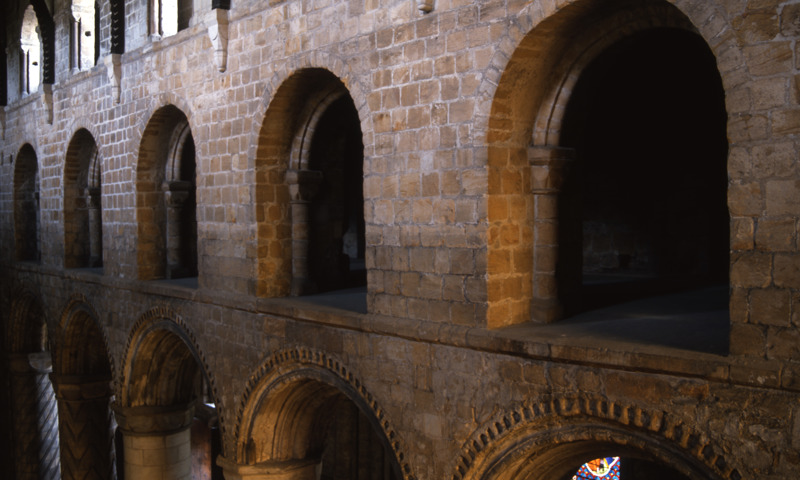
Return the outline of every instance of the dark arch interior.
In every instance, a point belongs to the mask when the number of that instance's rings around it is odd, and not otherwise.
[[[16,254],[17,260],[38,262],[40,258],[39,241],[39,185],[38,164],[36,154],[30,145],[26,144],[20,151],[16,160],[14,186],[14,202]]]
[[[635,34],[617,43],[593,61],[579,79],[565,112],[561,144],[576,150],[576,159],[564,186],[560,219],[559,286],[567,315],[637,299],[713,285],[727,285],[729,261],[729,224],[727,208],[727,146],[724,92],[713,55],[700,36],[684,30],[660,28]],[[721,296],[722,308],[727,308],[727,289],[720,288]]]
[[[364,260],[365,244],[365,227],[363,211],[363,148],[359,118],[352,100],[347,94],[329,106],[320,119],[312,139],[308,168],[322,172],[323,180],[310,206],[309,265],[311,279],[319,292],[366,285],[366,272]]]

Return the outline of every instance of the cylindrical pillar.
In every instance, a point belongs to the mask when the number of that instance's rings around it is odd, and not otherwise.
[[[559,209],[558,198],[566,178],[568,166],[574,158],[574,150],[560,147],[533,147],[528,150],[528,157],[531,167],[531,182],[534,204],[533,230],[534,234],[533,249],[533,294],[531,302],[531,317],[534,322],[549,323],[559,319],[563,313],[563,306],[560,300],[556,268],[559,255]]]
[[[291,294],[296,296],[315,292],[315,288],[309,274],[308,258],[309,242],[309,211],[311,201],[316,194],[322,181],[322,172],[311,170],[289,170],[286,175],[286,181],[289,186],[291,201],[292,245],[292,275]]]
[[[187,405],[167,407],[127,407],[113,406],[117,422],[123,435],[124,479],[129,480],[192,480],[191,449],[191,435],[190,429],[194,415],[194,404]]]
[[[61,465],[62,480],[81,479],[91,479],[106,480],[114,478],[114,448],[113,444],[114,422],[109,405],[111,396],[110,379],[107,375],[98,377],[58,375],[52,377],[56,393],[60,421]]]
[[[9,356],[11,400],[13,432],[15,479],[20,480],[39,480],[58,479],[60,474],[59,455],[58,415],[55,394],[48,374],[53,370],[49,352],[27,354],[13,354]]]

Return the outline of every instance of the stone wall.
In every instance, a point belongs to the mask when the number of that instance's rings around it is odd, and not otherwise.
[[[111,56],[111,6],[100,11],[100,62],[90,69],[71,73],[63,56],[68,50],[66,0],[55,2],[55,82],[30,95],[20,94],[18,54],[8,53],[8,104],[3,112],[0,151],[0,292],[6,340],[12,337],[13,300],[25,292],[42,304],[53,352],[70,343],[70,305],[80,304],[104,338],[118,407],[174,408],[197,385],[177,374],[177,391],[163,392],[169,383],[142,359],[156,358],[188,375],[200,371],[219,414],[226,474],[258,462],[309,461],[283,453],[313,434],[274,420],[299,415],[309,397],[306,381],[340,392],[361,409],[391,451],[403,478],[507,478],[526,473],[525,458],[558,476],[581,456],[557,450],[564,443],[598,454],[612,445],[622,453],[668,464],[689,478],[791,478],[800,460],[800,408],[798,404],[798,290],[797,51],[800,4],[793,1],[600,0],[471,1],[439,0],[427,14],[409,0],[233,1],[229,11],[196,5],[189,27],[163,39],[149,35],[147,1],[125,1],[124,54]],[[679,30],[700,36],[713,54],[724,91],[728,141],[727,204],[730,218],[729,343],[724,355],[561,329],[558,257],[560,167],[572,159],[561,139],[561,124],[575,83],[597,55],[630,34],[654,30]],[[367,313],[357,313],[291,295],[298,234],[294,206],[301,196],[286,179],[307,166],[302,147],[331,94],[350,96],[362,134]],[[197,281],[153,280],[152,242],[161,181],[150,168],[179,116],[187,120],[196,149]],[[65,268],[75,226],[69,223],[68,148],[78,132],[93,137],[100,163],[103,270]],[[14,182],[18,161],[31,148],[39,160],[39,262],[16,258]],[[8,48],[15,48],[24,8],[14,1],[4,7]],[[299,402],[297,407],[276,408],[283,397]],[[324,417],[325,407],[316,405],[309,416]],[[705,328],[703,312],[695,312],[698,330]],[[216,34],[228,26],[225,49]],[[294,398],[282,386],[298,387]]]

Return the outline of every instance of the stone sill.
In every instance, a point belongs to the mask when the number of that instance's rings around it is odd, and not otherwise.
[[[317,304],[309,297],[259,298],[227,292],[212,291],[201,288],[188,288],[179,282],[163,281],[141,281],[100,275],[91,269],[76,269],[66,270],[27,263],[4,265],[5,269],[54,277],[149,295],[213,305],[263,315],[266,323],[271,316],[367,333],[504,355],[530,360],[607,369],[650,373],[702,379],[715,383],[800,392],[800,368],[795,370],[785,362],[733,355],[706,353],[667,346],[645,344],[621,339],[601,341],[586,335],[571,336],[554,334],[552,325],[523,324],[498,330],[363,313]]]

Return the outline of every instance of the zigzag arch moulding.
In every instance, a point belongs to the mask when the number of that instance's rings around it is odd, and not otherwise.
[[[270,386],[285,378],[304,378],[324,382],[337,389],[360,407],[362,411],[385,437],[398,464],[403,480],[416,480],[406,459],[404,444],[380,405],[357,377],[337,359],[328,354],[300,346],[279,351],[267,358],[249,379],[236,414],[235,444],[235,452],[226,452],[226,456],[241,462],[246,458],[249,437],[260,405],[270,392]]]
[[[581,440],[609,444],[617,440],[621,448],[641,450],[658,446],[659,452],[654,458],[662,460],[666,457],[680,461],[694,472],[715,480],[742,480],[742,476],[710,439],[681,420],[663,411],[649,410],[608,400],[602,397],[582,395],[560,396],[547,395],[536,401],[531,400],[502,411],[481,425],[462,446],[450,480],[488,480],[495,477],[503,464],[533,456],[531,445],[538,441],[548,443],[553,446],[561,440],[573,440],[559,437],[558,428],[568,428],[574,431],[586,430],[595,437]]]
[[[54,362],[54,371],[63,372],[65,367],[61,360],[60,356],[64,347],[71,323],[77,314],[83,313],[87,315],[101,334],[103,345],[105,349],[111,373],[111,379],[112,383],[116,383],[116,367],[113,355],[111,351],[107,333],[100,320],[100,316],[86,297],[80,293],[75,293],[70,296],[69,302],[63,310],[59,320],[57,333],[58,337],[54,339],[57,343],[53,346],[54,354],[54,361],[56,357],[60,360]],[[114,389],[116,392],[116,384]]]
[[[137,345],[149,334],[157,330],[164,330],[179,337],[185,343],[200,366],[206,379],[214,401],[219,421],[221,436],[224,449],[226,427],[224,406],[221,402],[215,378],[193,332],[179,314],[167,307],[153,307],[142,315],[133,326],[127,340],[123,357],[119,390],[122,406],[129,406],[131,391],[130,378]]]

